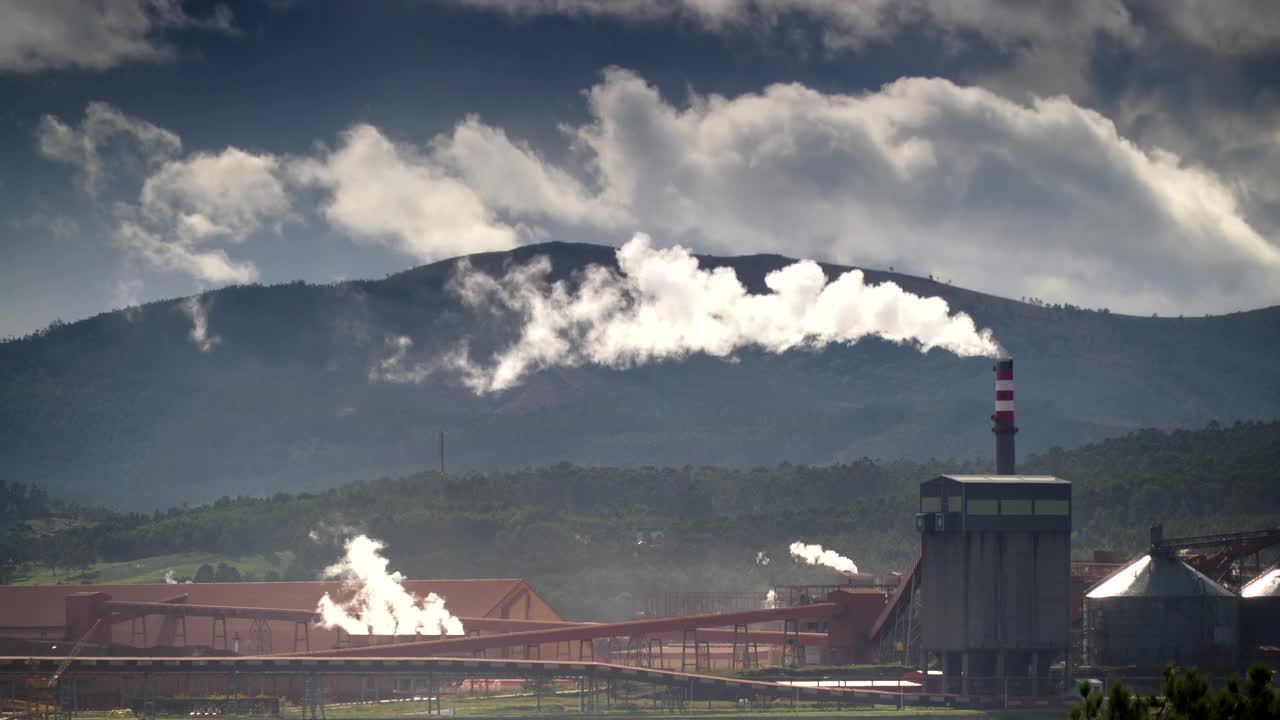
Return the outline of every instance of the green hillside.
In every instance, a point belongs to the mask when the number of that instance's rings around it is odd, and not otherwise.
[[[568,462],[585,466],[710,465],[741,468],[785,462],[821,464],[879,458],[969,457],[988,453],[991,386],[990,362],[866,341],[856,346],[771,356],[745,351],[732,363],[704,357],[623,371],[594,368],[546,371],[507,393],[475,398],[444,372],[417,386],[370,382],[369,369],[388,354],[387,339],[403,335],[415,341],[410,360],[427,360],[468,338],[478,351],[510,339],[509,327],[489,316],[471,314],[445,289],[455,262],[446,261],[379,280],[335,284],[231,287],[205,294],[210,329],[221,341],[205,354],[189,340],[190,321],[175,300],[98,316],[0,345],[0,476],[39,485],[82,502],[136,510],[210,501],[220,496],[315,490],[362,478],[403,474],[438,465],[437,436],[444,429],[450,471],[489,471]],[[1211,420],[1280,419],[1280,307],[1210,318],[1141,318],[1001,299],[918,278],[868,270],[870,282],[892,280],[917,293],[941,296],[994,332],[1018,360],[1019,446],[1024,453],[1082,444],[1146,427],[1200,427]],[[589,263],[613,263],[609,247],[554,243],[472,258],[478,268],[494,271],[541,253],[552,258],[556,276],[569,276]],[[730,265],[757,292],[766,273],[790,261],[776,256],[702,259],[705,265]]]
[[[28,585],[51,584],[153,584],[182,581],[195,578],[201,566],[215,567],[221,564],[235,567],[242,578],[259,580],[280,577],[292,562],[292,552],[270,553],[240,557],[229,557],[207,552],[186,552],[145,557],[115,562],[96,562],[84,567],[64,567],[35,564],[27,565],[11,580],[13,584]]]
[[[9,528],[6,556],[26,564],[130,563],[179,551],[233,558],[290,550],[280,561],[282,578],[310,579],[339,556],[343,534],[362,531],[388,543],[392,567],[411,577],[527,577],[564,612],[582,618],[617,618],[629,613],[636,593],[654,590],[713,590],[761,592],[777,584],[828,581],[828,571],[796,565],[786,557],[789,542],[819,542],[852,558],[863,569],[880,575],[907,566],[919,545],[913,522],[919,482],[941,473],[978,471],[986,462],[884,463],[866,460],[831,466],[785,465],[747,470],[707,467],[617,469],[556,465],[514,472],[442,476],[434,472],[356,483],[314,494],[219,500],[209,505],[150,514],[124,514],[47,505],[28,513],[72,515],[81,521],[32,543],[30,522]],[[1247,423],[1189,431],[1144,431],[1075,449],[1055,449],[1028,459],[1023,471],[1053,473],[1074,482],[1074,551],[1081,558],[1100,546],[1134,553],[1143,548],[1150,523],[1163,521],[1168,536],[1280,526],[1280,423]],[[637,544],[640,530],[662,532],[662,542]],[[27,490],[9,485],[7,496],[25,498]],[[757,564],[758,551],[772,558],[767,565]],[[168,561],[144,561],[157,569]]]

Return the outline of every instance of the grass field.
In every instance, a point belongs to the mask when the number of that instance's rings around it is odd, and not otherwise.
[[[794,708],[784,702],[772,707],[740,707],[730,701],[696,702],[682,709],[657,709],[633,705],[590,713],[579,713],[576,700],[544,698],[540,710],[530,697],[500,700],[490,699],[446,699],[442,708],[444,716],[513,720],[517,718],[634,718],[690,717],[711,718],[785,718],[789,717],[820,718],[895,718],[905,720],[1045,720],[1059,716],[1024,712],[987,713],[982,711],[940,708],[899,710],[892,707],[848,707],[802,704]],[[397,720],[401,718],[440,717],[428,714],[424,702],[401,702],[327,706],[325,716],[331,720]],[[122,720],[133,715],[117,713],[81,712],[75,716],[84,720]],[[283,711],[281,717],[287,720],[303,718],[302,709],[295,707]]]
[[[123,584],[164,583],[169,572],[176,577],[194,577],[198,568],[205,563],[215,567],[221,562],[235,566],[244,578],[262,580],[269,571],[283,572],[292,559],[292,551],[234,558],[210,553],[178,553],[113,563],[97,563],[82,570],[59,569],[55,574],[47,568],[25,567],[19,572],[13,584],[22,585],[47,584],[89,584],[100,583]]]

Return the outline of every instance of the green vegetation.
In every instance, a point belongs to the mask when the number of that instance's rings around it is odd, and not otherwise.
[[[1171,667],[1165,669],[1162,691],[1159,696],[1142,697],[1134,694],[1122,683],[1115,684],[1106,695],[1090,692],[1087,683],[1080,686],[1081,702],[1070,711],[1070,720],[1147,720],[1153,716],[1162,720],[1275,720],[1280,717],[1280,695],[1272,684],[1273,672],[1265,666],[1257,665],[1250,669],[1243,684],[1233,675],[1216,693],[1210,691],[1208,681],[1193,668],[1180,672]]]
[[[511,339],[509,319],[469,311],[446,291],[452,260],[379,280],[320,286],[231,287],[205,294],[210,329],[222,342],[204,354],[189,340],[190,320],[173,300],[66,324],[0,344],[0,468],[6,478],[40,486],[78,503],[148,511],[182,503],[201,504],[225,496],[317,491],[362,478],[403,475],[438,465],[437,434],[444,429],[450,471],[491,471],[559,463],[620,467],[707,465],[745,469],[756,465],[854,463],[863,456],[886,458],[990,457],[992,385],[989,360],[905,348],[874,340],[818,352],[740,353],[733,362],[701,357],[622,371],[586,368],[541,372],[513,391],[476,398],[443,371],[416,385],[370,382],[370,371],[391,354],[389,340],[405,335],[415,342],[405,362],[431,364],[466,338],[477,356]],[[940,296],[993,332],[1018,360],[1021,449],[1042,452],[1055,445],[1071,447],[1145,427],[1201,427],[1210,420],[1280,419],[1280,307],[1211,318],[1141,318],[996,298],[901,274],[867,271],[869,282],[895,281],[911,292]],[[498,272],[506,262],[547,253],[561,278],[589,263],[612,263],[611,249],[596,246],[552,244],[476,257],[475,267]],[[751,288],[761,291],[765,273],[788,262],[773,255],[725,260]]]
[[[881,463],[866,459],[855,463],[822,467],[792,465],[744,470],[718,468],[618,469],[558,465],[516,472],[443,476],[436,472],[354,483],[320,493],[220,500],[205,506],[145,514],[62,508],[71,514],[52,535],[36,537],[48,517],[10,526],[0,556],[15,561],[26,580],[52,579],[46,568],[58,567],[58,581],[77,582],[65,557],[90,558],[96,581],[156,580],[172,567],[176,575],[195,575],[200,563],[235,565],[242,576],[311,579],[339,556],[344,535],[360,531],[387,542],[392,566],[410,577],[526,577],[568,617],[614,620],[631,614],[645,591],[713,590],[759,592],[784,584],[832,581],[829,571],[791,563],[786,550],[791,541],[818,542],[842,552],[873,573],[906,568],[918,546],[913,520],[919,483],[939,473],[983,470],[975,463]],[[1097,546],[1133,552],[1143,549],[1150,523],[1164,521],[1169,536],[1280,525],[1280,487],[1273,474],[1280,465],[1280,423],[1243,423],[1191,431],[1147,431],[1072,450],[1053,450],[1025,461],[1023,471],[1053,473],[1075,482],[1075,549],[1082,556]],[[641,530],[661,532],[644,541],[636,543]],[[757,552],[765,552],[771,562],[757,564]],[[10,486],[25,497],[29,490]]]
[[[28,565],[12,580],[13,584],[52,584],[63,583],[124,584],[164,583],[168,580],[179,582],[196,579],[202,566],[210,567],[210,576],[215,576],[217,567],[222,566],[235,569],[241,580],[279,579],[292,562],[293,552],[286,552],[231,557],[210,553],[192,552],[142,557],[137,559],[112,562],[96,562],[82,569],[50,568],[46,565]]]

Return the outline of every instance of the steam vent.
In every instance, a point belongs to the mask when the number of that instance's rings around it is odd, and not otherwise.
[[[1230,591],[1194,569],[1169,551],[1156,550],[1136,559],[1094,587],[1085,596],[1085,650],[1087,663],[1104,666],[1131,666],[1145,670],[1159,671],[1164,664],[1171,662],[1181,666],[1195,665],[1203,669],[1232,667],[1237,650],[1239,601]]]

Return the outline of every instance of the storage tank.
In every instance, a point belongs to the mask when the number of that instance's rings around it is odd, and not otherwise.
[[[1241,591],[1240,620],[1240,637],[1242,648],[1247,654],[1254,655],[1261,646],[1280,646],[1280,565],[1272,567],[1244,586]]]
[[[1085,651],[1088,664],[1109,667],[1132,667],[1157,673],[1168,662],[1182,667],[1194,665],[1204,670],[1234,667],[1238,647],[1239,627],[1239,600],[1228,590],[1166,551],[1152,551],[1128,564],[1091,589],[1085,596]]]

